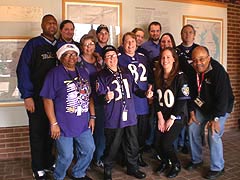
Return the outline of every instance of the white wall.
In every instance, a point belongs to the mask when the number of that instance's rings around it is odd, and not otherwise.
[[[24,106],[17,106],[15,107],[0,107],[0,127],[5,127],[20,126],[24,126],[28,124],[28,120],[26,111],[25,110]]]
[[[226,66],[227,46],[227,9],[221,7],[192,4],[181,3],[168,1],[152,0],[111,0],[104,0],[107,2],[118,2],[122,3],[122,34],[133,29],[136,25],[136,14],[135,7],[148,8],[156,13],[155,15],[150,18],[151,21],[155,20],[164,19],[161,23],[163,27],[163,32],[168,31],[173,34],[177,44],[181,43],[180,36],[180,31],[183,25],[183,15],[194,16],[199,16],[215,18],[222,18],[223,20],[224,33],[223,38],[225,43],[223,45],[223,65]],[[0,0],[0,6],[8,5],[11,6],[27,6],[38,7],[43,8],[43,14],[52,13],[60,23],[62,16],[62,0],[20,0],[10,0],[8,1],[4,0]],[[0,127],[20,126],[28,124],[26,113],[23,106],[18,107],[0,107]],[[39,34],[41,31],[39,22],[39,24]],[[105,1],[103,0],[93,0],[96,1]],[[145,28],[147,25],[145,23]],[[152,19],[155,17],[156,19]],[[35,34],[38,35],[38,33]]]
[[[60,23],[62,16],[62,1],[60,0],[9,0],[0,0],[0,6],[19,6],[24,7],[28,6],[33,7],[38,7],[43,8],[43,14],[47,14],[49,13],[54,15]],[[13,106],[0,107],[0,127],[4,127],[21,126],[28,125],[28,120],[26,112],[24,107],[23,105],[21,106],[11,107]],[[36,31],[35,37],[41,33],[40,22],[39,20],[39,32]],[[7,28],[8,31],[16,31],[16,29],[11,29]]]

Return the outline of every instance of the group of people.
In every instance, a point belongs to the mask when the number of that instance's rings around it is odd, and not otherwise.
[[[52,171],[54,180],[63,180],[67,174],[71,179],[80,180],[92,180],[87,174],[87,170],[91,162],[100,167],[104,168],[103,180],[112,180],[112,172],[117,155],[121,155],[127,168],[127,174],[141,180],[146,177],[146,173],[140,170],[139,166],[144,167],[149,165],[144,161],[143,156],[145,146],[153,146],[161,160],[155,171],[159,173],[167,172],[166,177],[175,178],[181,170],[181,164],[177,156],[177,147],[186,147],[190,152],[191,160],[186,169],[190,170],[200,167],[203,163],[202,149],[203,133],[207,123],[211,163],[209,172],[203,177],[214,180],[224,172],[223,144],[221,140],[224,130],[224,125],[233,107],[234,98],[229,78],[227,73],[219,62],[211,58],[207,48],[194,43],[195,31],[194,27],[189,24],[184,26],[181,31],[182,44],[176,46],[172,33],[165,33],[161,36],[161,23],[153,21],[148,26],[149,37],[148,41],[144,42],[144,29],[136,28],[131,32],[125,33],[122,38],[122,45],[117,48],[108,44],[109,30],[106,25],[100,25],[96,31],[97,43],[95,37],[89,34],[84,35],[78,43],[73,40],[74,30],[74,23],[70,20],[61,21],[59,39],[54,38],[58,30],[57,20],[53,15],[47,14],[41,19],[42,34],[29,40],[23,49],[17,67],[18,86],[28,114],[33,176],[38,180],[47,180],[47,173]],[[53,146],[58,150],[56,154],[52,154]],[[72,163],[71,172],[67,171]]]

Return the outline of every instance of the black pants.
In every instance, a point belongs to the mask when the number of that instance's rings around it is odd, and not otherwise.
[[[172,126],[169,131],[161,133],[157,128],[156,132],[155,147],[158,154],[163,161],[168,162],[168,159],[174,164],[179,162],[174,148],[173,143],[179,135],[183,126],[182,122],[175,120],[174,124]]]
[[[142,152],[145,145],[145,143],[149,135],[150,126],[149,121],[149,115],[147,114],[145,115],[137,115],[138,123],[138,141],[140,150],[140,154]]]
[[[29,121],[30,143],[31,152],[32,164],[32,169],[34,173],[37,173],[37,171],[43,170],[51,167],[54,163],[54,157],[52,153],[52,149],[53,139],[51,139],[50,135],[49,122],[44,110],[43,102],[40,98],[36,98],[34,99],[35,107],[35,111],[34,113],[26,112],[28,113]]]
[[[127,167],[129,171],[138,169],[138,163],[137,165],[139,146],[138,147],[137,132],[137,125],[134,126],[130,126],[122,128],[114,129],[104,129],[105,136],[106,140],[106,147],[104,153],[104,167],[108,169],[112,169],[116,157],[119,151],[121,144],[122,143],[127,162]]]

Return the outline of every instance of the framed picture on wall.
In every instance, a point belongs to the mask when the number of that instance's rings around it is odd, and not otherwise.
[[[194,16],[183,16],[183,25],[189,24],[193,25],[196,30],[195,43],[205,46],[209,49],[210,56],[216,60],[223,64],[223,19],[213,18],[202,17]]]
[[[22,5],[0,5],[0,10],[1,14],[0,19],[0,25],[1,29],[0,34],[1,37],[9,37],[13,38],[18,37],[24,38],[25,37],[32,37],[37,35],[41,33],[41,29],[39,27],[42,17],[44,13],[44,9],[42,7],[32,6],[25,6],[21,4]],[[8,4],[8,1],[5,1],[7,2],[3,4]]]
[[[18,90],[17,85],[16,68],[22,50],[28,40],[29,39],[0,39],[0,106],[9,106],[14,105],[23,104],[22,100],[20,98],[20,93]]]
[[[63,0],[62,8],[63,10],[63,19],[68,19],[74,22],[75,28],[74,36],[73,39],[78,42],[80,41],[81,37],[85,34],[91,34],[95,36],[95,32],[98,26],[101,24],[108,26],[109,31],[110,35],[109,44],[114,44],[112,45],[118,46],[120,41],[121,23],[121,3],[105,2],[95,2],[76,0]]]

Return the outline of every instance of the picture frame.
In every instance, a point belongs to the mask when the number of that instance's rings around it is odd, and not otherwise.
[[[23,48],[28,40],[28,39],[23,38],[25,39],[19,38],[10,39],[2,38],[1,36],[0,41],[0,107],[5,106],[14,106],[23,105],[23,102],[20,97],[20,93],[17,87],[17,82],[16,69],[21,52]]]
[[[183,25],[190,24],[195,28],[196,32],[195,40],[194,42],[196,43],[207,47],[209,51],[211,57],[216,60],[223,64],[223,19],[219,18],[200,17],[198,16],[183,16]]]
[[[79,43],[81,37],[85,34],[92,34],[96,39],[96,35],[95,31],[100,24],[104,24],[108,27],[110,36],[108,43],[118,47],[120,43],[121,23],[121,17],[122,7],[121,3],[109,2],[102,2],[98,1],[96,2],[92,1],[72,0],[63,0],[62,3],[63,15],[62,19],[68,19],[74,22],[75,30],[73,39]]]
[[[42,17],[44,13],[44,9],[42,7],[32,6],[12,5],[0,5],[0,10],[1,14],[0,21],[1,30],[0,33],[0,37],[7,37],[12,38],[19,37],[23,38],[28,37],[33,37],[41,33],[41,29],[39,29],[39,25],[41,22]]]

